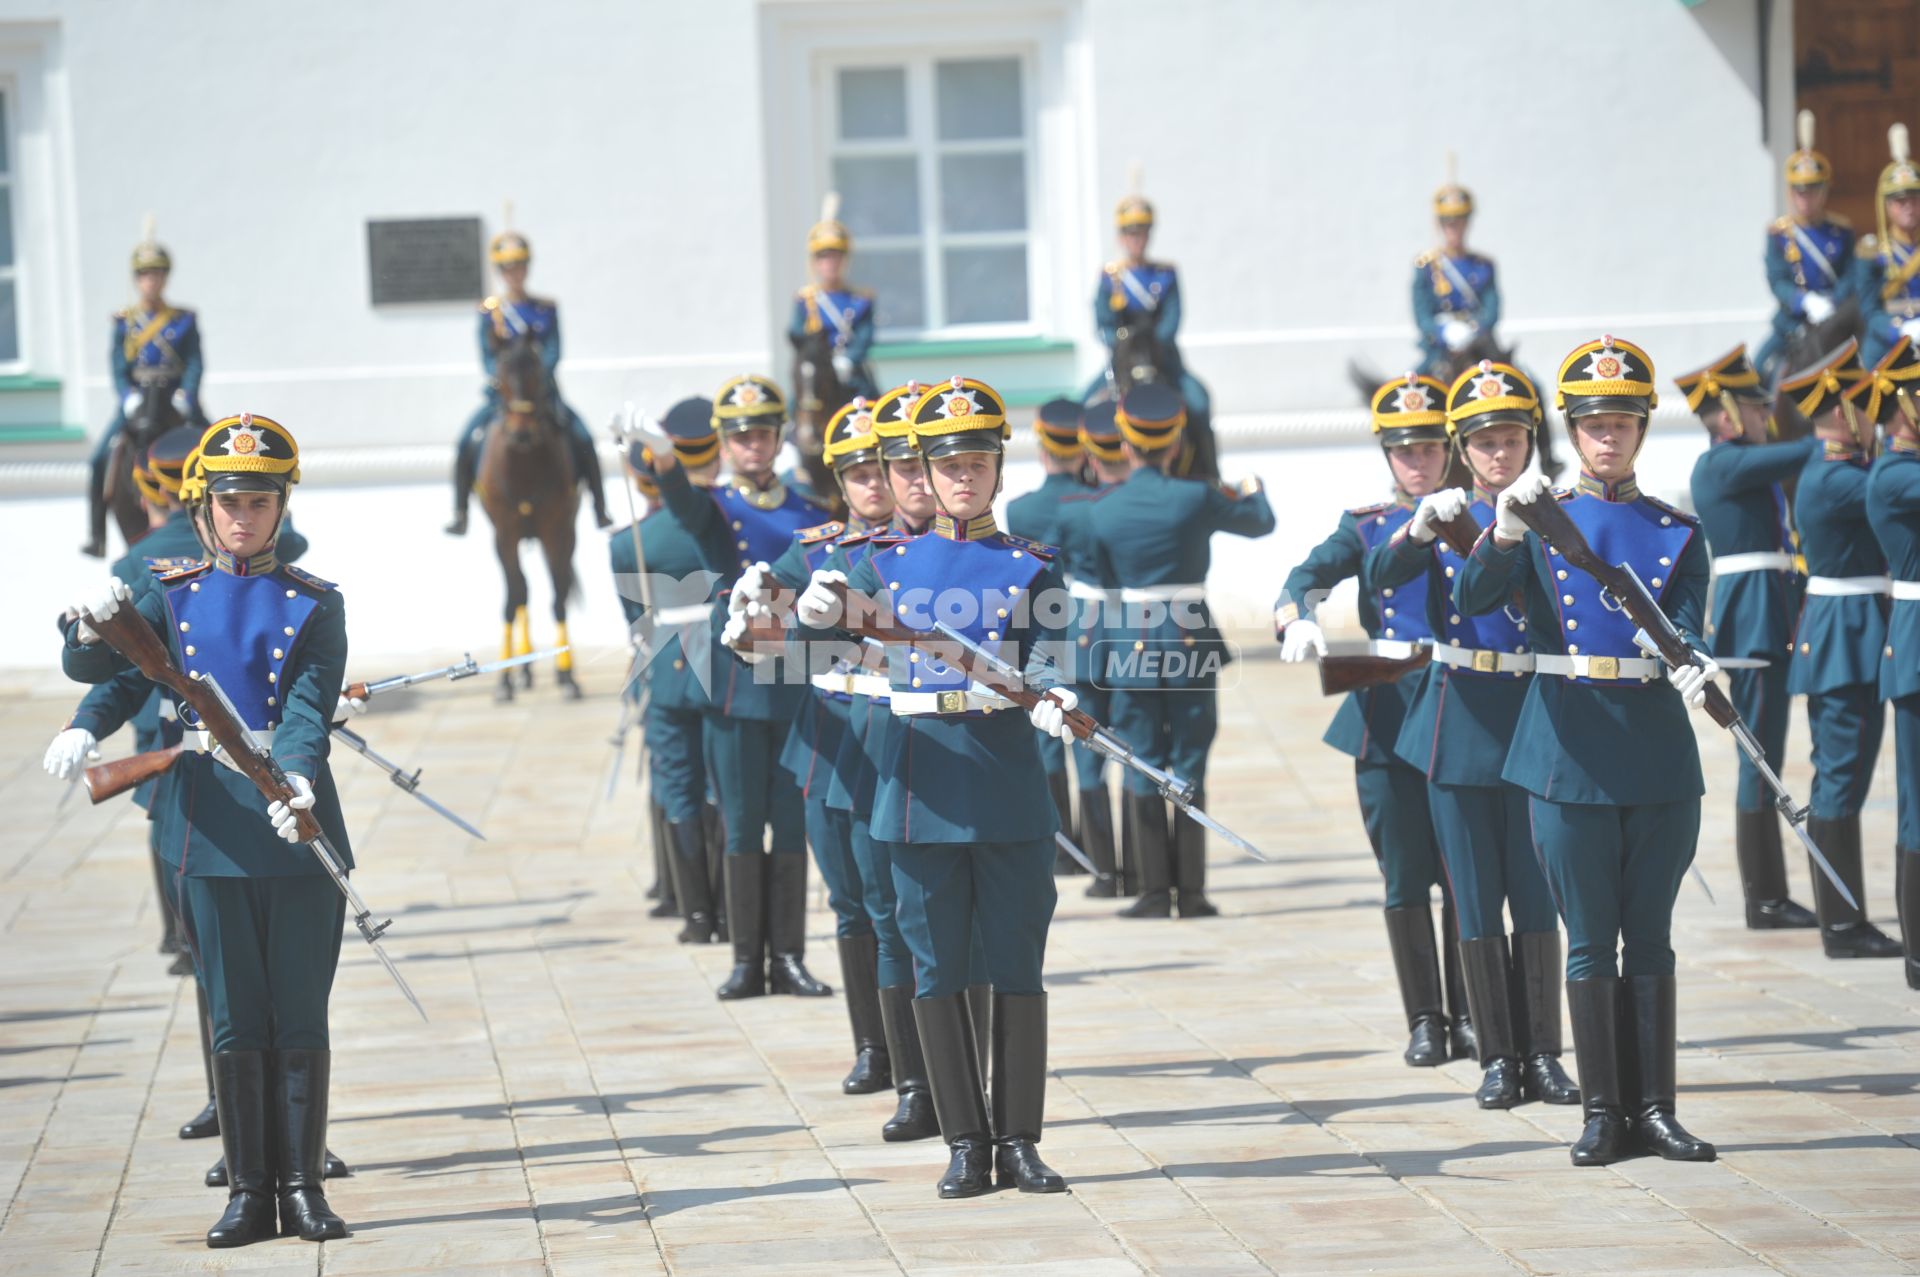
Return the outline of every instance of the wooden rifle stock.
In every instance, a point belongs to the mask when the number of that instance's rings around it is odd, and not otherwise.
[[[1482,528],[1469,512],[1463,511],[1458,517],[1437,526],[1438,535],[1461,557],[1469,557],[1482,532]]]
[[[138,754],[85,768],[83,781],[91,803],[96,805],[130,790],[148,780],[159,776],[171,768],[184,750],[183,742],[165,748]]]
[[[1432,661],[1432,648],[1422,644],[1410,655],[1403,657],[1372,655],[1326,656],[1318,659],[1321,689],[1324,696],[1342,695],[1359,690],[1389,684],[1426,667]]]

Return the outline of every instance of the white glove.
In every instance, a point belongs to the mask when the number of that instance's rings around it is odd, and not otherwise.
[[[1043,734],[1063,740],[1070,738],[1073,734],[1066,721],[1066,712],[1075,709],[1078,702],[1077,694],[1069,688],[1057,687],[1048,691],[1029,711],[1029,718],[1034,728]]]
[[[1472,343],[1478,332],[1477,325],[1468,320],[1452,317],[1448,317],[1441,320],[1441,335],[1443,343],[1452,351],[1459,351]]]
[[[77,637],[82,644],[90,645],[99,642],[99,636],[89,622],[104,621],[112,617],[119,609],[120,605],[130,599],[131,591],[125,582],[116,577],[111,578],[98,597],[91,601],[75,604],[71,609],[79,622]]]
[[[1697,709],[1704,704],[1708,684],[1720,673],[1720,668],[1710,656],[1697,650],[1692,654],[1701,664],[1691,664],[1670,668],[1668,672],[1669,681],[1680,694],[1687,707]]]
[[[58,733],[45,753],[43,765],[48,774],[57,779],[65,780],[85,761],[98,760],[97,741],[90,731],[80,728],[67,728]]]
[[[851,378],[855,370],[855,365],[849,356],[843,353],[835,353],[832,357],[832,365],[836,373],[837,378],[844,384]]]
[[[625,401],[622,408],[614,414],[613,427],[623,443],[628,445],[636,441],[643,444],[658,456],[671,449],[671,442],[660,425],[648,416],[631,401]]]
[[[841,610],[840,599],[831,586],[835,584],[844,586],[847,581],[846,575],[840,571],[817,570],[795,604],[795,613],[800,623],[811,628],[823,628],[838,618]]]
[[[289,773],[287,778],[294,795],[286,802],[276,800],[270,803],[267,810],[276,832],[283,839],[291,843],[301,842],[297,826],[297,812],[308,810],[314,805],[315,797],[311,783],[301,775]]]
[[[1499,495],[1496,505],[1496,535],[1512,543],[1523,539],[1528,528],[1513,510],[1515,505],[1530,505],[1549,491],[1550,483],[1545,476],[1536,472],[1524,475]]]
[[[1282,633],[1281,660],[1288,662],[1298,662],[1306,660],[1309,650],[1320,656],[1326,655],[1327,648],[1323,631],[1312,619],[1299,618],[1286,625]]]
[[[771,586],[769,582],[770,566],[762,560],[753,564],[744,572],[732,588],[728,600],[728,612],[730,617],[742,614],[756,614],[752,604],[764,604],[771,599]]]
[[[330,721],[335,724],[343,723],[364,712],[368,702],[363,698],[350,698],[343,693],[339,698],[334,712]]]
[[[1920,343],[1920,317],[1916,317],[1907,320],[1900,325],[1899,331],[1904,335],[1910,338],[1916,343]]]
[[[173,392],[171,398],[171,405],[175,412],[183,416],[188,414],[190,407],[190,400],[184,388],[176,388]]]
[[[1830,298],[1819,292],[1809,291],[1802,298],[1802,311],[1808,321],[1816,324],[1824,322],[1834,314],[1835,306]]]
[[[130,418],[138,411],[142,401],[142,395],[137,391],[130,391],[123,397],[122,404],[123,415]]]
[[[744,612],[735,612],[730,614],[722,629],[720,640],[723,646],[737,650],[736,646],[746,633],[749,618]]]
[[[1430,543],[1436,538],[1439,525],[1456,518],[1465,511],[1468,505],[1468,495],[1464,489],[1453,488],[1434,492],[1421,500],[1409,525],[1408,538],[1420,544]]]

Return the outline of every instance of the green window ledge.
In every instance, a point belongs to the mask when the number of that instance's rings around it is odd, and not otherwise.
[[[24,425],[16,426],[0,425],[0,444],[15,443],[35,443],[81,441],[88,437],[85,428],[80,426],[54,425]]]
[[[872,349],[872,357],[881,360],[892,360],[1070,354],[1076,350],[1075,342],[1045,337],[1013,337],[1009,338],[956,339],[919,341],[877,342]]]
[[[60,390],[62,385],[61,379],[30,374],[14,374],[12,375],[0,375],[0,393],[15,393],[56,392]]]

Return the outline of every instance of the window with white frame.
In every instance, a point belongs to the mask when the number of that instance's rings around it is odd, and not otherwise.
[[[19,364],[21,359],[20,330],[17,297],[17,249],[14,230],[13,197],[14,149],[11,144],[11,101],[8,92],[0,91],[0,367]]]
[[[855,239],[854,278],[876,294],[878,327],[888,336],[928,334],[964,328],[971,332],[1024,330],[1031,322],[1031,132],[1026,59],[1019,55],[970,56],[930,54],[843,61],[828,66],[820,118],[826,127],[827,183],[841,195],[841,216]]]

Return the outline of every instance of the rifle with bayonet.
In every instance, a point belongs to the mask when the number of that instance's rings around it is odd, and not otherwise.
[[[129,604],[105,618],[87,618],[88,626],[154,683],[167,689],[193,710],[205,730],[238,772],[247,777],[268,802],[288,803],[296,794],[283,768],[247,726],[212,674],[184,675],[144,616]],[[320,862],[346,900],[355,925],[407,1000],[425,1020],[425,1011],[378,939],[392,925],[390,919],[373,924],[370,910],[347,878],[346,870],[322,827],[310,809],[293,809],[299,839]]]
[[[475,663],[470,653],[460,662],[442,668],[369,682],[357,682],[346,686],[341,694],[348,699],[366,699],[381,693],[435,680],[455,681],[525,665],[569,651],[570,645],[562,646],[482,664]]]
[[[1532,502],[1511,507],[1518,518],[1556,550],[1568,563],[1593,577],[1639,628],[1635,643],[1673,668],[1700,664],[1693,649],[1660,606],[1630,564],[1610,565],[1596,553],[1562,506],[1548,493]],[[1804,828],[1810,809],[1797,803],[1768,762],[1764,750],[1734,706],[1717,684],[1707,683],[1703,708],[1712,721],[1727,730],[1774,796],[1775,805],[1818,866],[1850,906],[1859,907],[1849,888]]]

